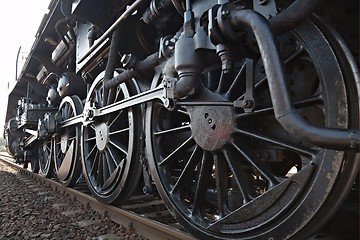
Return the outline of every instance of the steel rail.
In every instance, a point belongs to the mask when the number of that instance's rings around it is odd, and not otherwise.
[[[10,161],[5,159],[6,158],[13,159],[8,155],[0,154],[0,161],[1,161],[17,169],[21,172],[49,186],[53,189],[62,192],[79,201],[85,206],[91,207],[94,210],[108,217],[114,222],[125,226],[132,225],[137,233],[142,235],[149,239],[160,239],[183,240],[193,240],[196,239],[189,234],[172,227],[131,212],[121,209],[111,205],[101,203],[91,196],[85,194],[73,189],[65,187],[59,183],[53,180],[42,177],[40,175],[33,173]]]

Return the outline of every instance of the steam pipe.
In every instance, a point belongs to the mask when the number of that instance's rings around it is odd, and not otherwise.
[[[113,32],[112,37],[112,38],[109,50],[108,58],[105,70],[104,81],[105,82],[112,78],[117,64],[118,62],[119,56],[118,51],[120,47],[120,45],[121,31],[119,27]]]
[[[333,129],[313,126],[307,122],[296,112],[291,103],[288,88],[287,90],[283,64],[280,60],[280,57],[276,42],[270,26],[267,20],[263,16],[256,12],[251,10],[236,10],[232,4],[226,4],[219,8],[219,13],[228,11],[230,13],[225,20],[235,30],[239,31],[245,27],[251,29],[257,41],[268,81],[269,89],[276,119],[289,133],[303,140],[324,148],[344,150],[359,149],[359,141],[360,137],[359,130],[343,129]]]
[[[134,13],[137,9],[139,5],[140,5],[147,0],[135,0],[133,4],[126,9],[121,15],[107,30],[96,42],[92,47],[90,47],[88,51],[77,61],[78,64],[85,60],[90,54],[104,42],[115,29],[119,27],[122,22]]]
[[[114,77],[110,78],[105,81],[105,88],[109,89],[117,86],[122,83],[135,77],[138,73],[145,72],[151,70],[153,70],[155,66],[159,65],[158,64],[161,60],[159,57],[159,52],[155,52],[154,54],[150,55],[145,59],[141,61],[140,61],[134,56],[130,54],[128,55],[124,55],[121,61],[122,61],[123,65],[128,69]]]
[[[303,21],[312,13],[313,13],[316,8],[322,0],[296,0],[286,9],[279,14],[269,20],[270,24],[271,24],[272,30],[275,35],[278,35],[284,32],[291,30]]]
[[[66,34],[62,32],[64,28],[67,28],[68,27],[67,24],[69,20],[69,19],[65,17],[65,18],[59,20],[55,25],[55,29],[58,35],[62,40],[66,46],[68,50],[69,46],[69,44],[65,38],[64,35]]]

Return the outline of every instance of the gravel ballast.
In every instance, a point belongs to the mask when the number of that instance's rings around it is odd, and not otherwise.
[[[32,179],[26,177],[16,170],[0,162],[0,239],[72,239],[91,240],[100,239],[104,240],[123,239],[147,239],[142,236],[139,236],[131,226],[122,226],[114,223],[109,219],[88,208],[84,207],[81,203],[50,188]]]

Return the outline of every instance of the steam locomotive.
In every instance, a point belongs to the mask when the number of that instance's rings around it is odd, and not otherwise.
[[[304,239],[314,233],[330,219],[356,185],[359,159],[359,98],[360,88],[359,63],[359,2],[334,0],[298,0],[292,1],[270,0],[51,0],[48,11],[40,25],[37,36],[14,88],[9,95],[4,134],[8,150],[16,162],[26,165],[31,162],[31,170],[45,177],[55,177],[65,186],[75,186],[80,179],[85,179],[92,194],[101,202],[120,205],[131,197],[134,191],[140,188],[147,194],[157,190],[174,217],[191,233],[200,239]]]

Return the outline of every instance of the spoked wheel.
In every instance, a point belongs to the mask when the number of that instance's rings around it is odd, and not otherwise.
[[[79,153],[80,149],[79,145],[80,139],[80,125],[74,125],[60,129],[59,133],[55,136],[54,140],[55,144],[55,154],[54,158],[56,175],[58,179],[63,185],[68,186],[73,186],[79,178],[81,174],[81,161]],[[83,108],[81,100],[78,96],[66,96],[62,101],[60,105],[59,109],[57,113],[57,120],[62,121],[67,120],[80,114],[83,112]]]
[[[89,187],[93,195],[100,201],[108,203],[120,203],[128,199],[138,184],[138,181],[141,174],[141,165],[139,159],[141,150],[140,145],[142,129],[142,119],[140,107],[133,107],[117,111],[96,119],[82,128],[81,149],[82,147],[82,161],[83,171]],[[100,108],[104,106],[118,102],[138,93],[137,86],[133,80],[124,83],[115,88],[109,90],[104,88],[103,79],[104,74],[101,74],[94,82],[91,87],[85,102],[95,108]]]
[[[54,172],[53,152],[53,140],[50,136],[50,138],[43,140],[39,145],[39,157],[38,161],[39,167],[39,174],[44,177],[52,177]]]
[[[299,140],[285,131],[275,119],[266,78],[260,60],[256,65],[254,97],[256,104],[253,112],[246,113],[240,108],[235,108],[230,104],[225,107],[223,103],[243,98],[245,91],[246,65],[239,60],[234,78],[230,83],[219,80],[219,71],[206,72],[203,78],[203,86],[196,97],[186,100],[194,102],[193,106],[180,106],[171,111],[166,110],[158,101],[148,105],[146,117],[146,145],[152,174],[162,198],[181,224],[200,239],[286,239],[291,238],[304,239],[324,223],[334,212],[348,192],[357,173],[358,162],[355,158],[355,153],[323,149]],[[279,41],[286,68],[288,83],[293,103],[298,113],[311,124],[333,128],[358,128],[357,123],[359,105],[354,78],[343,75],[342,67],[326,37],[313,22],[308,21],[293,32],[280,37]],[[212,105],[208,102],[221,102],[222,104]]]

